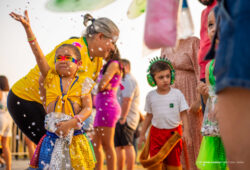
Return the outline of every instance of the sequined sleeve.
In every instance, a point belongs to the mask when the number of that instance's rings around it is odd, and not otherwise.
[[[82,94],[81,95],[83,96],[89,94],[93,88],[96,83],[95,84],[95,80],[94,82],[91,78],[86,77],[82,84]]]

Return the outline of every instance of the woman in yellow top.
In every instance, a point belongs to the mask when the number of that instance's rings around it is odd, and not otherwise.
[[[38,167],[33,168],[43,169],[49,166],[50,169],[80,169],[93,169],[95,165],[95,159],[90,145],[82,129],[82,123],[91,114],[92,104],[91,96],[90,92],[94,83],[94,81],[86,76],[79,76],[77,72],[82,64],[80,52],[76,46],[80,45],[75,43],[71,44],[64,44],[58,47],[55,52],[54,65],[50,67],[31,29],[27,11],[25,11],[25,17],[16,14],[12,12],[10,15],[16,20],[22,23],[26,32],[28,39],[32,39],[29,43],[37,62],[42,77],[45,79],[44,84],[46,91],[46,109],[48,113],[45,126],[47,131],[45,136],[39,142],[38,147],[40,152],[35,154],[34,161],[38,156]],[[110,55],[110,49],[115,51],[114,44],[110,43],[112,40],[99,34],[100,37],[96,41],[101,44],[106,44],[101,48],[103,48],[99,54],[104,53],[103,57]],[[64,157],[59,153],[65,153]]]
[[[115,24],[111,20],[107,18],[101,18],[95,19],[87,13],[84,18],[84,25],[87,26],[86,31],[82,38],[76,39],[71,39],[67,40],[56,46],[54,50],[45,56],[48,63],[51,68],[55,67],[54,58],[56,49],[63,44],[74,44],[80,50],[82,63],[80,67],[78,72],[80,77],[82,76],[89,77],[95,79],[100,70],[102,66],[102,57],[104,57],[113,49],[119,35],[119,30]],[[9,93],[8,100],[8,108],[11,115],[15,122],[18,126],[31,140],[37,144],[41,138],[46,132],[44,128],[44,119],[46,112],[43,107],[41,99],[39,93],[40,93],[39,86],[39,69],[37,64],[27,75],[14,84]],[[28,41],[33,44],[35,40],[33,37],[28,37]],[[91,23],[88,27],[87,25],[88,21],[91,21]]]

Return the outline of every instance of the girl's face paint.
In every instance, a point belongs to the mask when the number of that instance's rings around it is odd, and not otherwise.
[[[76,60],[78,59],[76,59],[71,56],[64,56],[60,55],[56,57],[56,62],[61,61],[69,61],[75,63],[76,65],[78,61]]]
[[[58,74],[63,77],[69,77],[67,76],[73,77],[76,73],[78,69],[78,65],[79,67],[81,65],[81,61],[79,61],[75,58],[77,58],[72,50],[66,47],[58,50],[55,56],[55,68]]]

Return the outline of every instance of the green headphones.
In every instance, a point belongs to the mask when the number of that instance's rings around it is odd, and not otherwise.
[[[150,64],[147,71],[148,72],[147,77],[148,84],[153,87],[157,86],[156,85],[156,83],[154,79],[152,73],[151,75],[150,70],[153,64],[157,62],[162,61],[168,64],[170,68],[171,76],[171,80],[170,84],[172,85],[174,83],[175,77],[175,71],[171,63],[167,58],[156,57],[154,58],[151,60],[150,59]]]

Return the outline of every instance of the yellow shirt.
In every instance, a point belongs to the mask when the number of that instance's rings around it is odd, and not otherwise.
[[[54,112],[61,113],[62,113],[63,108],[64,106],[64,113],[73,117],[75,115],[73,105],[73,103],[77,103],[80,106],[82,106],[81,96],[83,96],[90,93],[95,83],[93,80],[87,77],[87,78],[83,76],[79,77],[77,74],[75,77],[72,81],[66,94],[62,94],[62,88],[61,79],[60,77],[54,69],[50,69],[46,77],[44,82],[44,86],[46,89],[46,106],[52,102],[56,102],[55,105]]]
[[[78,73],[79,77],[83,76],[85,77],[89,77],[95,80],[102,66],[102,58],[98,57],[94,57],[93,61],[91,61],[91,60],[88,53],[87,43],[85,41],[83,37],[82,37],[78,39],[70,39],[63,42],[54,48],[54,50],[45,56],[48,63],[51,68],[55,68],[55,64],[54,62],[56,49],[63,44],[67,44],[78,43],[82,47],[78,47],[81,53],[82,66],[80,68]],[[34,101],[42,104],[39,93],[39,85],[38,81],[40,76],[40,71],[37,65],[27,74],[27,75],[18,81],[12,86],[12,90],[15,95],[25,100],[32,101]]]

